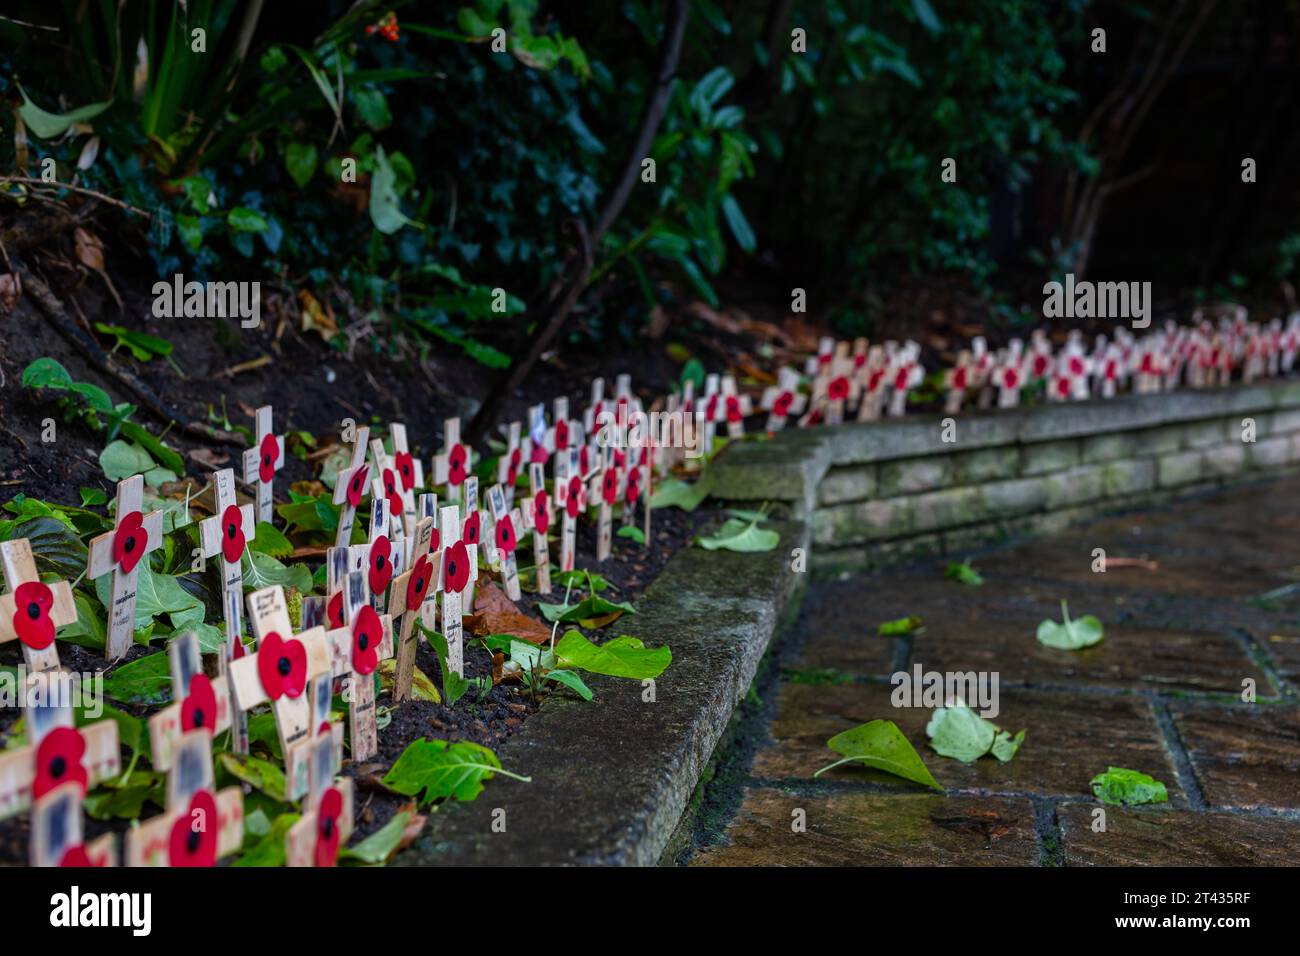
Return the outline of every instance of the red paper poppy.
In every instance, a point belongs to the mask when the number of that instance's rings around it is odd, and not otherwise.
[[[554,434],[555,436],[555,446],[556,450],[564,450],[568,448],[569,430],[568,421],[561,419],[556,422]]]
[[[343,615],[343,595],[341,591],[330,596],[327,601],[326,610],[327,621],[331,629],[336,629],[344,626]]]
[[[383,626],[378,614],[372,606],[366,604],[360,608],[353,622],[352,631],[353,637],[352,660],[353,670],[362,675],[371,675],[378,665],[378,655],[380,644],[383,639]]]
[[[12,620],[14,630],[23,644],[36,650],[47,648],[55,640],[55,626],[49,615],[54,599],[52,589],[37,580],[18,585],[14,592],[15,610]]]
[[[419,607],[425,598],[427,593],[429,583],[433,575],[433,568],[428,556],[421,554],[416,560],[407,581],[406,596],[406,605],[407,609]]]
[[[625,466],[627,459],[626,452],[616,449],[613,452],[613,462],[616,467],[621,468]]]
[[[728,396],[726,400],[726,415],[728,422],[739,422],[743,420],[743,416],[739,399],[737,396]]]
[[[502,517],[496,524],[496,530],[495,539],[498,550],[508,555],[514,553],[517,543],[512,520],[508,515]]]
[[[433,553],[438,551],[441,546],[441,537],[440,530],[436,527],[431,530],[431,535],[430,552]]]
[[[60,785],[73,781],[79,784],[84,795],[89,780],[83,761],[85,750],[85,741],[80,732],[71,727],[56,727],[49,731],[38,746],[36,756],[36,771],[32,789],[32,800],[36,800]]]
[[[230,505],[224,510],[221,523],[222,533],[222,555],[227,562],[233,564],[238,563],[245,549],[246,541],[242,526],[243,522],[243,515],[238,505]]]
[[[831,380],[828,386],[828,395],[831,400],[836,401],[841,401],[848,398],[850,384],[848,378],[844,376],[840,376]]]
[[[388,537],[382,535],[371,543],[369,554],[369,566],[368,581],[372,594],[380,595],[385,594],[393,576],[393,564],[391,559],[392,545]]]
[[[810,425],[818,425],[822,420],[822,411],[820,407],[813,409],[809,416],[808,423]]]
[[[89,868],[102,867],[106,865],[106,859],[94,860],[90,858],[84,844],[79,844],[67,849],[62,856],[58,864],[59,868]]]
[[[143,525],[142,515],[138,510],[127,514],[121,518],[114,536],[112,554],[114,560],[125,574],[131,573],[145,553],[147,545],[147,535]]]
[[[343,811],[343,800],[341,792],[334,786],[323,792],[317,811],[317,835],[314,854],[314,862],[317,867],[331,867],[336,864],[338,851],[341,840],[340,821]]]
[[[773,405],[772,412],[774,416],[781,418],[787,417],[793,404],[794,398],[793,392],[786,391],[779,394]]]
[[[875,392],[883,380],[885,373],[885,369],[876,369],[870,373],[867,389],[871,392]]]
[[[448,483],[453,486],[462,485],[468,475],[468,451],[464,445],[458,444],[451,449],[448,458]]]
[[[1019,382],[1019,373],[1014,369],[1008,368],[1003,375],[1003,384],[1005,388],[1012,389],[1016,388]]]
[[[641,476],[639,467],[634,467],[629,472],[627,478],[627,486],[625,496],[627,503],[631,504],[635,504],[639,497]]]
[[[512,452],[509,459],[507,474],[507,483],[512,486],[516,483],[522,455],[520,450],[517,446]]]
[[[1032,366],[1035,377],[1043,377],[1046,373],[1049,363],[1049,359],[1047,355],[1043,353],[1036,353],[1034,357]]]
[[[716,420],[717,405],[719,396],[716,393],[707,399],[705,410],[705,417],[706,421],[712,422]]]
[[[864,366],[867,358],[866,353],[860,353],[856,355],[855,354],[853,363],[855,368],[860,368]]]
[[[196,673],[191,677],[187,695],[181,705],[181,722],[182,730],[187,732],[199,728],[214,730],[217,710],[216,696],[210,680],[203,673]]]
[[[1057,379],[1057,394],[1062,397],[1068,397],[1071,390],[1071,383],[1069,378],[1062,376]]]
[[[272,702],[283,696],[295,699],[300,696],[306,684],[307,668],[306,651],[301,642],[295,639],[283,640],[277,632],[269,632],[262,640],[258,653],[258,672],[264,690]]]
[[[216,864],[218,817],[215,798],[210,790],[199,790],[192,795],[187,811],[179,815],[171,829],[168,862],[171,867],[212,867]]]
[[[534,520],[536,532],[543,535],[547,533],[549,526],[549,500],[547,494],[544,490],[540,490],[534,498]]]
[[[346,495],[347,502],[354,508],[359,507],[365,492],[368,475],[368,465],[363,464],[357,468],[349,482]]]
[[[583,491],[583,482],[579,476],[574,476],[570,480],[567,492],[565,506],[567,515],[571,518],[575,518],[579,515],[581,508],[581,498]]]
[[[1085,370],[1083,361],[1077,356],[1072,356],[1069,361],[1069,370],[1071,375],[1078,376],[1082,376]]]
[[[404,511],[404,504],[402,496],[398,488],[398,478],[391,469],[384,469],[382,473],[382,482],[390,514],[395,517],[401,516]]]
[[[579,471],[586,476],[590,471],[590,454],[588,446],[583,446],[580,451],[579,456]]]
[[[967,370],[963,368],[958,368],[953,371],[952,386],[953,390],[964,390],[967,386]]]
[[[415,486],[414,460],[411,454],[407,452],[396,452],[395,461],[403,490],[412,490]]]
[[[280,456],[280,447],[275,435],[267,434],[260,443],[259,450],[260,455],[259,462],[259,478],[262,483],[269,483],[274,479],[276,468],[276,463]]]
[[[908,380],[910,376],[910,369],[905,367],[898,370],[895,377],[894,387],[898,390],[905,390],[908,386]]]
[[[462,592],[468,581],[470,572],[468,552],[464,541],[457,541],[447,549],[444,558],[444,588],[446,592],[457,593]]]
[[[535,442],[531,447],[530,462],[540,464],[544,464],[548,461],[549,454],[543,444]]]
[[[613,469],[609,469],[604,474],[602,480],[602,495],[603,499],[606,504],[612,504],[617,500],[618,488],[618,476],[617,471]]]
[[[481,522],[479,510],[472,510],[464,519],[462,527],[462,540],[467,544],[479,544],[481,539]]]

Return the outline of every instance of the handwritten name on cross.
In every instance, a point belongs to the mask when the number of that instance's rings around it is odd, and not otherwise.
[[[369,427],[357,427],[352,457],[349,466],[338,474],[333,496],[333,503],[341,507],[335,542],[335,547],[346,547],[350,542],[356,512],[363,500],[369,485],[370,468],[366,461]]]
[[[460,676],[464,676],[463,657],[463,627],[464,593],[477,578],[477,546],[465,542],[460,535],[459,508],[453,505],[441,508],[440,526],[442,530],[442,565],[440,576],[442,594],[443,632],[448,648],[448,667]]]
[[[425,603],[433,600],[439,588],[438,575],[441,565],[441,554],[432,553],[435,520],[431,517],[422,517],[416,526],[413,538],[412,560],[408,570],[394,580],[390,611],[394,617],[400,617],[400,623],[393,697],[396,702],[410,698],[419,633],[413,628]]]
[[[148,719],[151,748],[151,759],[154,769],[166,771],[171,767],[173,750],[182,736],[190,731],[202,729],[213,735],[229,728],[234,709],[227,676],[223,674],[210,679],[203,672],[200,646],[197,634],[191,631],[178,635],[169,643],[167,651],[169,658],[173,697],[173,702]]]
[[[472,449],[460,442],[460,418],[448,418],[444,424],[444,451],[434,457],[434,483],[447,486],[447,500],[456,501],[462,500],[462,487],[472,471]]]
[[[256,439],[254,447],[247,449],[243,455],[243,481],[255,487],[256,507],[256,520],[260,522],[273,523],[273,482],[276,474],[283,467],[285,460],[285,447],[284,436],[274,436],[272,428],[272,406],[266,405],[258,408],[255,413]]]
[[[111,661],[123,657],[130,649],[133,639],[139,563],[162,544],[163,516],[161,510],[142,515],[143,489],[143,476],[137,475],[118,482],[114,529],[93,539],[89,547],[88,575],[93,580],[111,572],[113,576],[106,648],[106,658]]]
[[[352,777],[335,778],[336,770],[328,741],[321,739],[314,742],[309,760],[310,785],[302,807],[302,815],[289,830],[286,836],[286,865],[290,867],[331,867],[336,865],[340,847],[347,845],[354,828],[354,790]]]
[[[349,704],[349,726],[353,761],[366,761],[378,753],[374,674],[381,661],[393,657],[392,616],[378,613],[368,599],[366,577],[359,572],[350,572],[344,585],[343,598],[344,626],[327,632],[330,649],[331,671],[335,678],[344,677],[346,699]]]
[[[59,669],[60,661],[55,639],[57,628],[75,622],[77,615],[71,586],[65,581],[44,582],[40,580],[29,539],[14,539],[0,543],[0,560],[10,592],[0,596],[0,643],[16,640],[20,642],[26,667],[31,673]]]

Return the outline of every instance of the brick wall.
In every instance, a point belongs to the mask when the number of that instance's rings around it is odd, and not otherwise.
[[[910,416],[902,420],[785,432],[768,441],[744,442],[727,449],[712,465],[714,496],[737,502],[781,501],[812,524],[812,563],[818,570],[870,566],[916,552],[951,553],[1006,536],[1049,532],[1092,516],[1300,468],[1300,382],[1289,381],[1203,392],[1186,391],[956,416],[947,442],[942,416]],[[1254,426],[1254,442],[1242,440],[1250,421]]]

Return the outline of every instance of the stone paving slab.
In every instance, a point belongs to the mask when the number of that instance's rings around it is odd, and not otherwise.
[[[1191,761],[1197,781],[1210,806],[1237,808],[1266,807],[1300,809],[1300,712],[1294,708],[1264,705],[1227,707],[1181,704],[1171,708],[1174,724]]]
[[[1089,780],[1112,765],[1145,771],[1166,783],[1173,801],[1183,800],[1173,763],[1162,744],[1160,731],[1149,701],[1126,696],[1001,689],[1001,712],[994,722],[1012,733],[1027,729],[1026,740],[1015,758],[1006,764],[987,756],[969,765],[937,755],[929,748],[925,728],[932,711],[925,708],[895,708],[890,702],[891,686],[875,683],[833,686],[787,684],[781,688],[770,730],[772,745],[756,753],[751,769],[755,777],[770,780],[811,779],[815,771],[838,758],[825,744],[833,735],[876,718],[892,720],[912,743],[938,782],[946,788],[1020,794],[1091,796]],[[891,790],[916,792],[918,786],[885,773],[854,765],[844,765],[821,776],[819,781],[874,784]]]
[[[936,795],[889,796],[857,792],[813,796],[797,795],[770,787],[749,787],[736,819],[726,831],[726,845],[702,849],[690,863],[695,866],[842,866],[1035,865],[1039,858],[1032,802],[1022,798],[970,797],[947,798]],[[806,813],[806,832],[795,832],[792,827],[797,809]]]
[[[1300,866],[1300,821],[1280,818],[1254,817],[1228,813],[1174,811],[1167,808],[1126,809],[1107,807],[1105,832],[1093,832],[1095,806],[1077,804],[1059,807],[1058,814],[1066,865],[1075,866]]]

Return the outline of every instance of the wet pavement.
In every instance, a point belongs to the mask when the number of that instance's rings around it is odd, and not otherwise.
[[[969,556],[985,579],[980,587],[944,580],[945,558],[880,573],[812,584],[795,625],[773,651],[696,812],[691,840],[675,861],[695,865],[1298,865],[1300,853],[1300,478],[1242,488],[1144,513],[1109,518],[1044,539]],[[922,671],[997,673],[1000,727],[1027,733],[1019,753],[1007,764],[987,756],[969,764],[935,754],[924,731],[932,709],[892,705],[891,673]],[[813,779],[815,771],[838,758],[825,744],[836,734],[878,717],[896,722],[948,795],[944,796],[881,772],[850,763]],[[1105,807],[1091,794],[1090,779],[1112,766],[1141,770],[1167,785],[1169,803],[1128,809]],[[1095,614],[1105,626],[1105,640],[1079,652],[1044,647],[1034,637],[1040,620],[1061,618],[1060,599],[1068,600],[1071,617]],[[876,637],[877,624],[910,615],[922,617],[925,629],[905,639]],[[1106,572],[1097,572],[1098,548],[1105,552]]]

